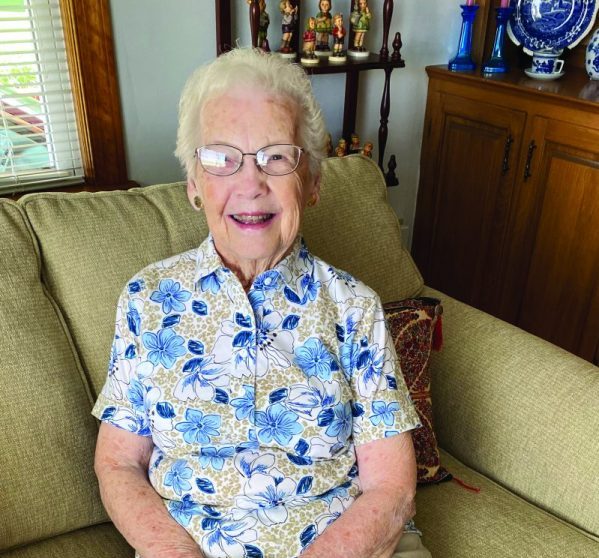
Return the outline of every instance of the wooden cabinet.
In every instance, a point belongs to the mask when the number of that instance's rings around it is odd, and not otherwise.
[[[522,77],[519,72],[491,79],[471,74],[452,73],[441,67],[427,68],[430,80],[421,163],[421,174],[412,251],[428,285],[504,319],[597,363],[599,356],[599,102],[583,98],[589,84],[582,72],[570,75],[562,82],[537,82]]]

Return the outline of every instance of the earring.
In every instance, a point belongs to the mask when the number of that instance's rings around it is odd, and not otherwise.
[[[194,198],[194,204],[196,208],[200,210],[203,209],[203,203],[201,197],[196,195]]]
[[[308,207],[313,207],[316,205],[317,201],[317,195],[315,194],[313,194],[307,204]]]

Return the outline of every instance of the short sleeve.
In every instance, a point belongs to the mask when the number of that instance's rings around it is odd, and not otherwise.
[[[353,438],[356,446],[411,430],[421,425],[401,372],[397,355],[385,321],[382,306],[378,297],[374,296],[363,310],[357,313],[360,320],[346,341],[345,350],[353,353],[352,368],[349,374],[353,397]]]
[[[127,285],[118,300],[115,323],[115,331],[110,351],[107,378],[91,413],[100,420],[114,425],[130,432],[145,436],[151,436],[145,402],[145,389],[142,382],[143,368],[140,357],[140,340],[145,290],[143,280],[133,279]]]

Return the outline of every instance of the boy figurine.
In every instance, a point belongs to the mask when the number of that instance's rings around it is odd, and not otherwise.
[[[350,143],[349,148],[349,154],[360,153],[361,149],[359,138],[358,134],[354,132],[351,135]]]
[[[364,145],[361,152],[362,155],[367,157],[372,158],[373,143],[368,141],[364,144]]]
[[[295,29],[297,20],[297,14],[298,8],[293,6],[292,2],[289,0],[282,0],[279,5],[282,16],[282,40],[279,52],[283,57],[290,58],[295,58],[295,54],[291,47],[291,43]]]
[[[328,56],[330,54],[329,39],[329,35],[332,31],[333,24],[332,17],[330,12],[331,6],[330,0],[319,0],[319,10],[320,10],[316,16],[316,54]]]
[[[302,64],[317,64],[319,61],[315,53],[316,37],[316,33],[315,29],[316,25],[316,17],[309,17],[306,29],[303,34],[303,45],[302,49],[303,53],[301,60]]]
[[[344,41],[346,34],[346,30],[344,26],[343,17],[341,13],[334,14],[333,21],[334,24],[332,32],[334,42],[332,55],[329,57],[329,61],[332,62],[343,63],[347,59],[344,48]]]

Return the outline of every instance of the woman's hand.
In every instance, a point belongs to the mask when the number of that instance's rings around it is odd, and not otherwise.
[[[402,534],[405,522],[415,514],[416,470],[414,451],[410,433],[406,432],[392,437],[374,441],[356,448],[359,471],[359,477],[363,492],[341,516],[334,522],[301,554],[302,558],[388,558],[392,556]]]
[[[95,462],[95,470],[99,481],[102,500],[109,515],[117,528],[143,558],[203,558],[204,556],[196,543],[184,529],[169,514],[161,498],[151,485],[147,475],[148,464],[153,448],[152,438],[136,435],[106,423],[101,423],[96,449]]]

